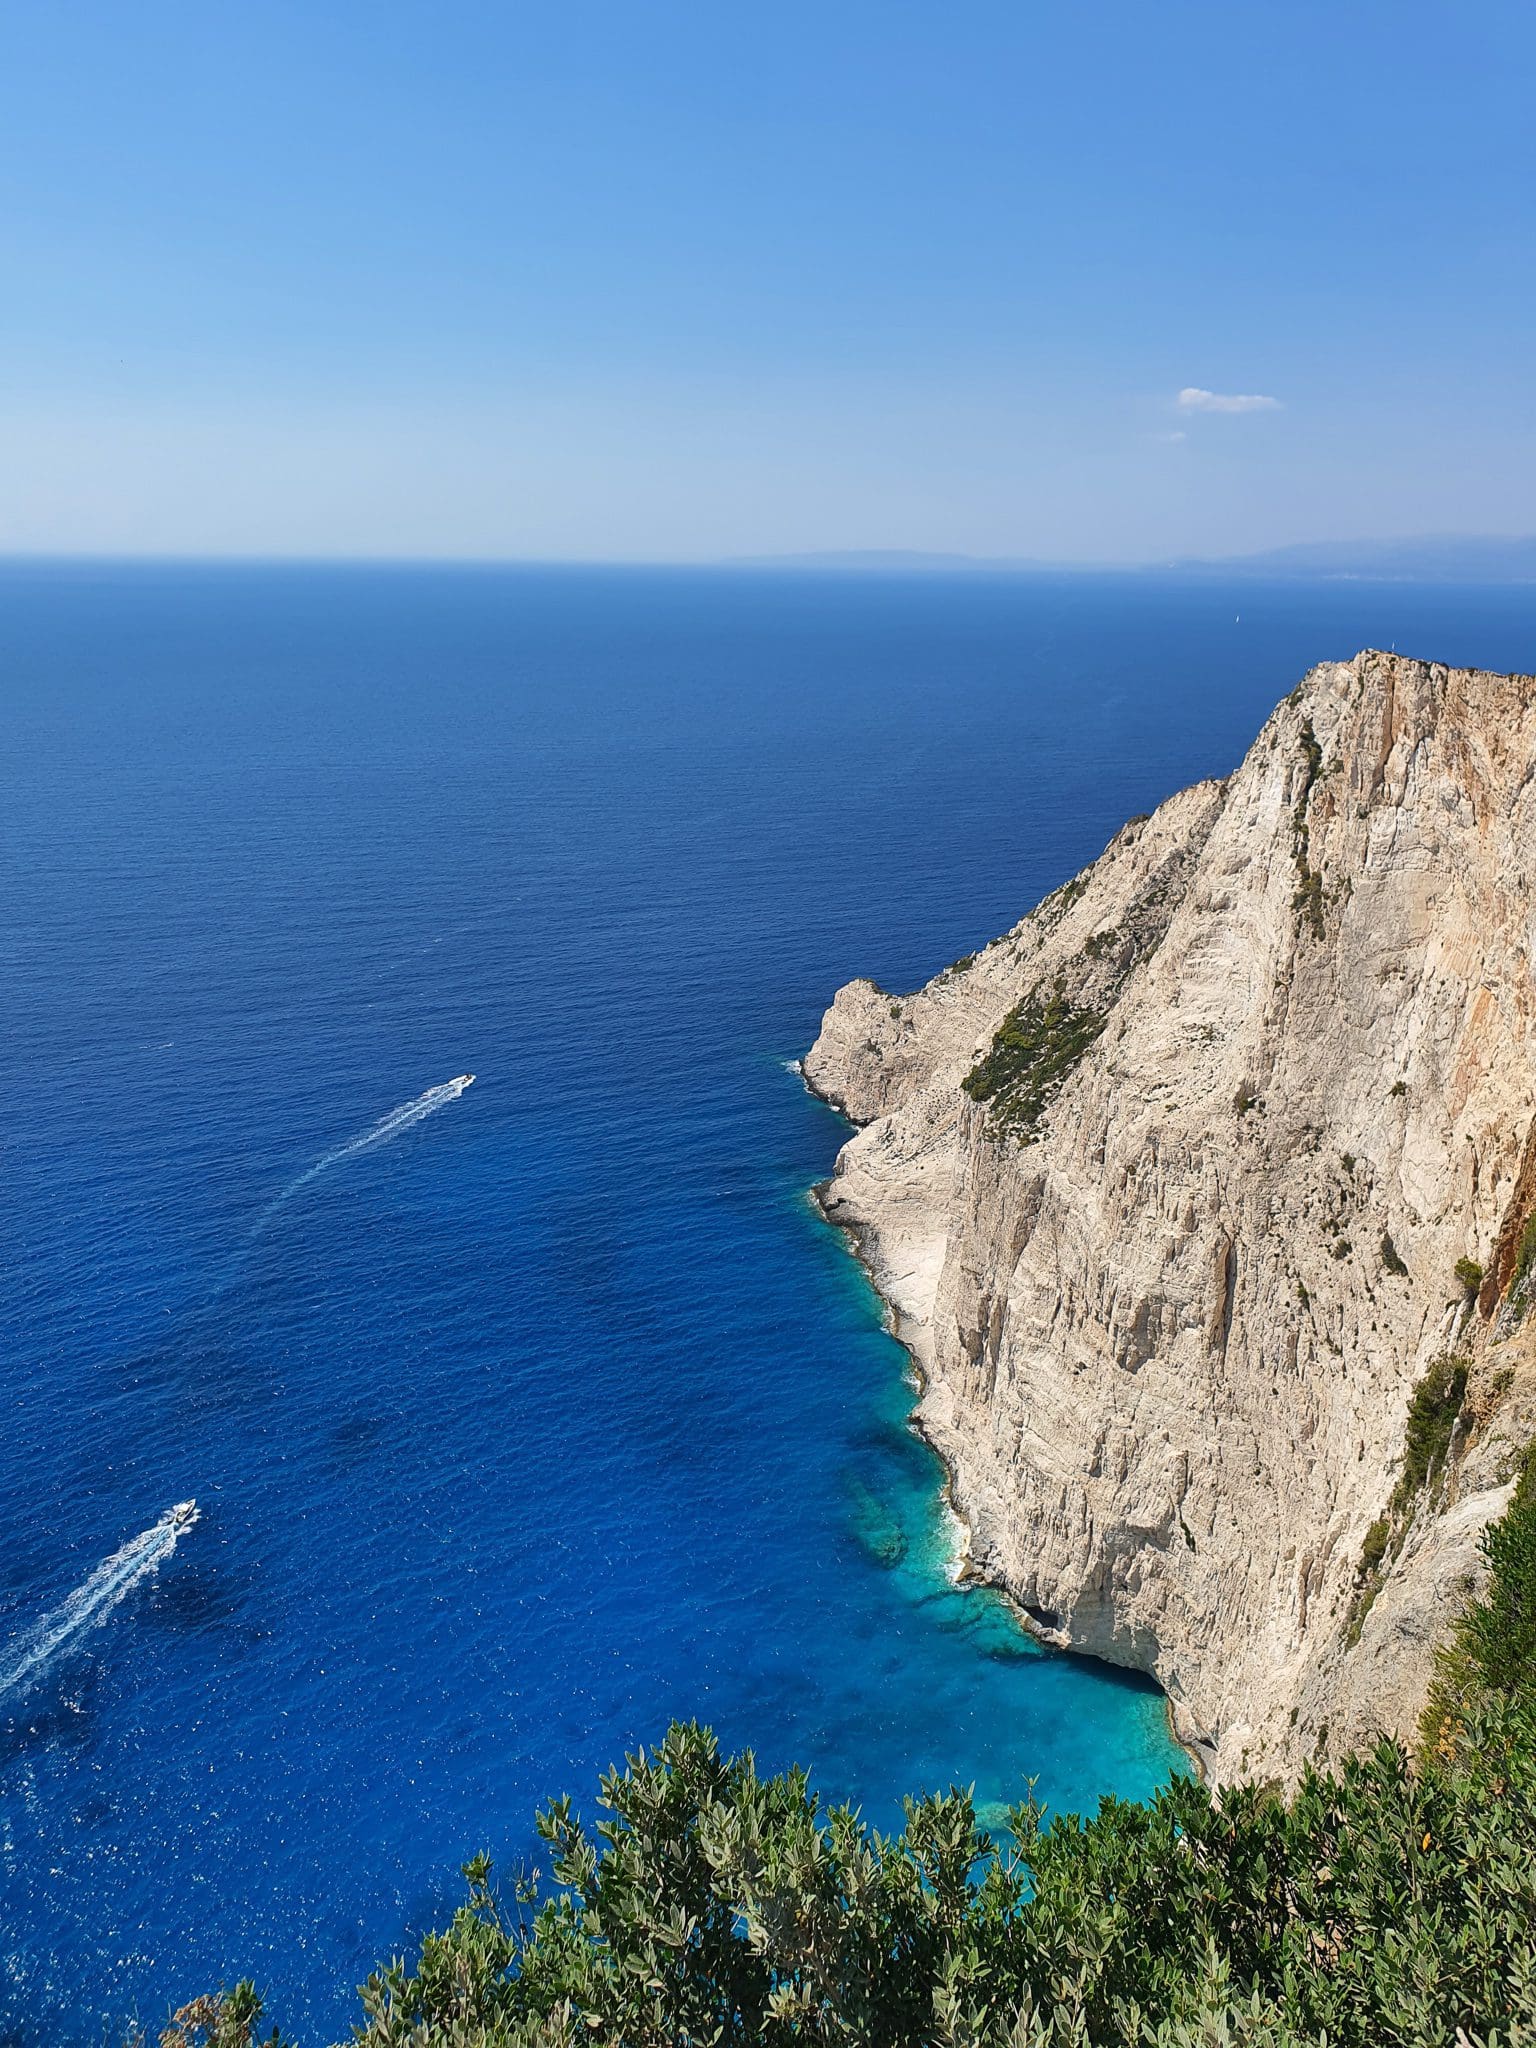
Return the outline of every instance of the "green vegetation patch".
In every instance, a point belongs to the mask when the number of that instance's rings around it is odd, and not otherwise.
[[[1421,1725],[1425,1748],[1444,1757],[1464,1751],[1470,1729],[1489,1705],[1510,1704],[1536,1716],[1536,1446],[1527,1447],[1512,1499],[1503,1517],[1485,1530],[1480,1545],[1489,1576],[1485,1594],[1470,1604],[1437,1658],[1437,1673]]]
[[[1385,1515],[1371,1525],[1364,1540],[1345,1638],[1351,1646],[1358,1641],[1364,1621],[1381,1586],[1384,1570],[1401,1548],[1420,1494],[1440,1477],[1450,1452],[1467,1387],[1468,1363],[1465,1357],[1443,1354],[1433,1361],[1410,1398],[1402,1463]]]
[[[1302,726],[1299,736],[1299,743],[1306,765],[1306,771],[1302,787],[1294,807],[1294,821],[1299,829],[1305,829],[1305,812],[1308,799],[1319,774],[1323,757],[1321,745],[1316,736],[1312,722],[1309,718]]]
[[[1293,896],[1293,907],[1300,912],[1315,937],[1324,936],[1324,897],[1322,875],[1309,865],[1310,837],[1307,813],[1310,796],[1321,769],[1322,749],[1309,718],[1300,730],[1299,741],[1305,763],[1305,775],[1292,812],[1292,849],[1298,880]]]
[[[1536,1697],[1536,1456],[1528,1449],[1510,1506],[1503,1518],[1486,1529],[1481,1546],[1491,1575],[1486,1597],[1472,1604],[1458,1632],[1472,1652],[1481,1684],[1487,1689],[1528,1698]]]
[[[1089,885],[1091,869],[1084,869],[1042,900],[1033,915],[1041,921],[1047,931],[1053,930],[1084,895]]]
[[[1400,1516],[1411,1504],[1418,1493],[1434,1481],[1443,1469],[1466,1392],[1469,1362],[1463,1357],[1442,1354],[1433,1361],[1414,1393],[1409,1406],[1402,1467],[1392,1496],[1391,1510]]]
[[[1059,983],[1043,998],[1036,989],[1005,1016],[988,1051],[965,1078],[963,1088],[975,1101],[992,1103],[997,1117],[1026,1140],[1034,1136],[1044,1114],[1068,1075],[1104,1030],[1105,1015],[1069,1001]]]
[[[1321,873],[1304,866],[1297,889],[1293,893],[1293,907],[1300,912],[1314,937],[1321,938],[1325,933],[1323,887]]]
[[[1390,1522],[1385,1518],[1378,1518],[1368,1530],[1362,1549],[1360,1570],[1362,1575],[1367,1575],[1378,1570],[1385,1559],[1392,1532]]]

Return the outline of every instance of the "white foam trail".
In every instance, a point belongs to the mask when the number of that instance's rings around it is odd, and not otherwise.
[[[172,1554],[180,1537],[198,1521],[200,1515],[193,1500],[175,1505],[152,1526],[107,1558],[60,1606],[44,1615],[0,1654],[0,1702],[27,1690],[74,1641],[102,1622],[134,1588]]]
[[[396,1107],[376,1124],[325,1155],[291,1182],[269,1205],[258,1222],[257,1229],[299,1190],[341,1160],[390,1140],[423,1120],[445,1105],[458,1099],[475,1078],[473,1074],[463,1074],[423,1092],[420,1096]]]

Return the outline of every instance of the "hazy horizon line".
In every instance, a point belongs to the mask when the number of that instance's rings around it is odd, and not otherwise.
[[[1228,555],[1189,555],[1110,559],[976,554],[958,550],[864,547],[777,550],[718,556],[563,555],[365,551],[288,552],[281,549],[215,550],[57,549],[0,547],[0,565],[11,567],[172,567],[397,568],[489,570],[531,569],[764,572],[800,570],[811,573],[966,575],[1157,575],[1275,567],[1295,573],[1361,580],[1447,580],[1448,569],[1472,570],[1479,550],[1495,555],[1530,551],[1518,574],[1491,577],[1496,581],[1536,581],[1536,533],[1441,533],[1335,540],[1304,540]],[[1437,551],[1444,557],[1437,575],[1432,562]],[[1480,580],[1465,572],[1460,580]]]

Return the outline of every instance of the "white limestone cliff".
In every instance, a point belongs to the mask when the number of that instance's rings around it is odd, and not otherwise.
[[[864,1127],[843,1149],[823,1204],[854,1236],[925,1379],[919,1422],[947,1460],[977,1569],[1007,1587],[1045,1637],[1154,1674],[1168,1692],[1178,1732],[1216,1775],[1284,1775],[1383,1729],[1411,1732],[1429,1678],[1433,1647],[1475,1575],[1480,1528],[1503,1507],[1516,1457],[1536,1428],[1536,1338],[1505,1300],[1536,1181],[1536,682],[1371,654],[1317,668],[1272,716],[1234,776],[1188,789],[1121,831],[1097,861],[982,953],[902,999],[857,981],[839,991],[804,1067],[809,1083]],[[1470,1378],[1445,1474],[1392,1508],[1410,1397],[1436,1357],[1465,1357]],[[1009,1016],[1023,1049],[964,1086]],[[1363,1567],[1368,1531],[1384,1516],[1392,1529],[1380,1569]],[[1463,1258],[1488,1269],[1476,1303],[1455,1276]]]

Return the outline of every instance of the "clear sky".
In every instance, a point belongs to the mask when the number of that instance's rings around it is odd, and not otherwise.
[[[1371,533],[1536,531],[1536,6],[1351,0],[771,0],[13,0],[0,11],[0,549],[687,559],[814,549],[911,548],[1088,560],[1155,559]]]

